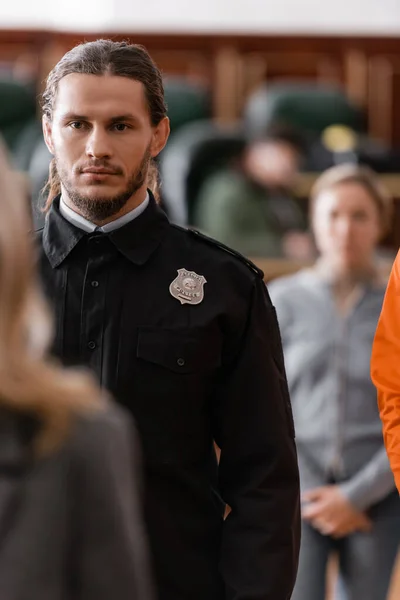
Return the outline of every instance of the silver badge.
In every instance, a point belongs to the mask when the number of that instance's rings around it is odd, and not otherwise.
[[[177,299],[183,304],[187,303],[193,305],[199,304],[204,299],[204,284],[207,282],[204,276],[199,275],[194,272],[183,269],[178,269],[178,275],[170,285],[169,289],[172,296]]]

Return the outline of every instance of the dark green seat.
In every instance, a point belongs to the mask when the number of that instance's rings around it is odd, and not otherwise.
[[[21,83],[6,79],[0,79],[0,135],[4,140],[10,152],[10,155],[14,168],[27,174],[30,184],[30,193],[31,197],[34,227],[42,225],[43,217],[40,208],[43,202],[42,196],[40,191],[46,181],[48,173],[48,166],[51,158],[43,140],[41,123],[38,117],[36,95],[32,88]]]
[[[161,156],[160,167],[162,184],[161,189],[162,200],[172,221],[181,225],[197,225],[194,221],[195,209],[199,191],[205,180],[216,171],[225,167],[242,153],[246,142],[243,132],[239,124],[234,125],[229,128],[221,128],[210,120],[205,120],[187,124],[178,131],[170,140]]]
[[[194,84],[194,83],[182,78],[167,77],[164,81],[165,95],[168,108],[168,114],[171,125],[171,132],[174,133],[183,126],[191,122],[199,120],[207,119],[211,117],[211,105],[208,90],[203,86]]]
[[[333,86],[323,86],[315,84],[288,82],[289,83],[266,84],[257,90],[249,99],[246,104],[244,115],[247,128],[255,134],[276,124],[282,124],[287,125],[314,136],[318,136],[328,127],[332,125],[343,125],[363,134],[367,128],[363,112],[351,103],[341,89]]]
[[[35,95],[29,87],[17,82],[9,80],[0,80],[0,131],[7,145],[11,151],[17,146],[19,136],[29,122],[36,118],[36,102]]]

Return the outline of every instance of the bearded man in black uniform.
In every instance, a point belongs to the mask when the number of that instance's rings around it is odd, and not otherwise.
[[[66,54],[50,73],[43,99],[43,121],[45,140],[54,157],[50,170],[46,223],[40,234],[40,262],[44,287],[53,304],[56,317],[55,354],[66,364],[89,366],[101,382],[135,417],[143,448],[145,513],[160,600],[289,600],[295,580],[299,547],[299,484],[293,425],[276,316],[264,284],[262,272],[246,259],[200,234],[171,225],[149,189],[154,160],[167,142],[169,127],[160,72],[143,47],[104,40],[79,45]],[[220,464],[216,463],[213,441],[221,448]],[[225,505],[230,507],[229,516],[224,520]]]

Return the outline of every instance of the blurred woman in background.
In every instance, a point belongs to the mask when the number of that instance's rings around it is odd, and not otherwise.
[[[356,165],[342,165],[326,171],[316,183],[312,194],[311,215],[316,244],[321,256],[314,267],[270,283],[270,293],[278,314],[295,421],[302,490],[303,531],[299,570],[293,600],[324,600],[327,562],[332,552],[338,553],[340,576],[339,596],[348,600],[386,600],[400,537],[400,503],[384,448],[375,390],[370,378],[370,358],[372,343],[385,291],[385,284],[375,264],[375,251],[379,240],[388,227],[391,216],[391,200],[372,172]]]
[[[29,209],[22,190],[7,165],[3,150],[0,146],[0,494],[0,600],[58,600],[69,598],[84,600],[150,600],[152,596],[148,570],[146,548],[137,495],[137,464],[130,424],[120,410],[109,405],[90,378],[82,373],[63,370],[46,359],[50,329],[46,308],[35,284],[33,245],[28,237]]]

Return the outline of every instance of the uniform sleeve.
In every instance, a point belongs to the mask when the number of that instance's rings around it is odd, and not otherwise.
[[[371,376],[378,393],[378,402],[383,428],[384,441],[397,487],[400,493],[400,252],[394,263],[387,288],[380,318],[378,324],[373,345],[371,363]]]
[[[290,309],[290,302],[288,303],[284,300],[289,296],[290,299],[291,291],[283,284],[282,286],[283,281],[278,278],[278,279],[271,281],[267,286],[268,291],[272,302],[276,310],[283,350],[284,352],[287,342],[288,344],[288,329],[293,321],[292,312]]]
[[[74,560],[79,574],[76,582],[77,594],[73,597],[88,600],[154,600],[149,562],[148,549],[139,500],[139,483],[138,448],[132,423],[127,415],[112,410],[105,418],[94,418],[82,432],[75,453],[78,466],[75,484],[75,521],[74,526],[76,531]]]
[[[215,406],[215,439],[221,449],[219,472],[219,489],[224,500],[232,510],[224,523],[221,553],[221,569],[226,588],[226,600],[288,600],[292,592],[297,570],[300,535],[299,480],[293,423],[285,372],[279,331],[276,316],[265,286],[260,278],[254,284],[246,324],[239,343],[240,348],[234,360],[225,369],[218,387],[218,394]]]

